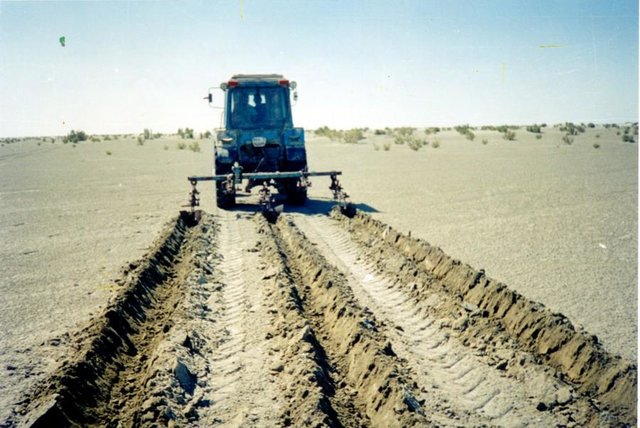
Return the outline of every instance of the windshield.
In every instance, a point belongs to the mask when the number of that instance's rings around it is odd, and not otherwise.
[[[281,128],[285,126],[287,122],[287,115],[286,90],[282,87],[256,87],[252,88],[242,87],[238,87],[229,92],[230,126],[236,129],[277,128]]]

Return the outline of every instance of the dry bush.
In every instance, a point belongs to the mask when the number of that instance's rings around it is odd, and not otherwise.
[[[342,140],[344,143],[351,144],[357,144],[360,140],[364,139],[364,135],[363,130],[359,128],[355,128],[344,132],[342,136]]]
[[[185,144],[187,143],[181,142],[177,144],[177,148],[180,150],[182,150],[186,149],[187,145]]]
[[[595,144],[594,142],[593,147],[596,149],[600,148],[600,144],[596,143]]]
[[[567,145],[572,145],[574,140],[569,134],[566,134],[562,137],[562,141]]]
[[[200,152],[201,150],[200,145],[196,140],[189,145],[189,149],[194,152]]]
[[[514,141],[516,138],[516,134],[514,131],[510,130],[506,130],[503,134],[503,139],[504,139],[508,141]]]

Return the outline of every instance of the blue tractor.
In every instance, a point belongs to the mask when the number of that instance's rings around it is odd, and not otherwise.
[[[225,175],[233,172],[234,167],[241,168],[242,174],[253,173],[297,172],[307,171],[307,163],[304,130],[293,126],[291,106],[291,91],[296,89],[296,83],[276,74],[262,75],[235,75],[227,82],[221,83],[221,89],[225,92],[224,129],[218,132],[215,153],[215,175]],[[280,178],[272,177],[249,179],[244,190],[249,191],[254,187],[272,183],[277,189],[279,194],[286,195],[287,201],[296,204],[303,204],[308,196],[305,176]],[[223,181],[218,181],[216,186],[218,206],[224,208],[232,207],[235,202],[235,189],[227,187]]]
[[[309,176],[330,176],[332,181],[330,188],[343,209],[347,206],[347,196],[337,180],[340,171],[320,172],[308,172],[304,129],[293,125],[291,105],[291,99],[297,100],[296,83],[278,74],[238,74],[220,85],[225,94],[223,118],[223,127],[217,133],[214,151],[214,176],[189,176],[192,185],[191,202],[192,208],[200,202],[195,186],[198,181],[215,181],[217,206],[226,210],[235,206],[238,189],[249,193],[253,187],[260,187],[260,203],[264,212],[272,216],[281,210],[281,201],[293,204],[304,204],[307,198],[307,188],[310,184]],[[278,202],[271,192],[272,187],[276,189],[279,195]],[[208,98],[211,104],[213,96],[210,91]]]

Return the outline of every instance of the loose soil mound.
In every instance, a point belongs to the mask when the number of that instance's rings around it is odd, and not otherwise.
[[[430,290],[442,290],[451,295],[472,310],[481,312],[483,316],[473,320],[486,319],[495,330],[469,329],[468,335],[477,336],[489,332],[493,334],[505,333],[523,349],[531,353],[541,362],[555,369],[562,378],[576,385],[579,391],[595,400],[603,408],[620,417],[622,421],[634,424],[636,419],[637,375],[637,364],[609,353],[602,347],[597,338],[583,331],[577,331],[569,320],[561,314],[551,312],[541,304],[531,301],[499,282],[487,277],[482,270],[478,271],[467,265],[451,258],[440,249],[422,240],[411,238],[361,212],[352,219],[345,218],[335,209],[331,216],[338,220],[353,237],[369,248],[367,254],[388,270],[397,270],[399,282],[412,285],[411,294],[417,300],[427,300]],[[480,326],[486,324],[478,320]]]

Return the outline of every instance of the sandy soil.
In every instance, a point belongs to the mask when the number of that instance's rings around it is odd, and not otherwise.
[[[593,420],[593,410],[579,399],[585,380],[572,377],[572,365],[553,358],[524,366],[540,380],[545,396],[529,397],[517,380],[523,373],[511,368],[503,377],[486,367],[509,365],[516,356],[504,357],[502,348],[490,349],[482,362],[467,361],[466,349],[480,346],[476,339],[446,344],[440,355],[458,355],[477,375],[458,387],[473,392],[471,399],[456,401],[456,390],[446,390],[449,360],[437,370],[421,366],[410,341],[396,335],[402,330],[428,344],[428,338],[454,334],[446,324],[414,331],[416,320],[402,319],[386,302],[399,269],[359,265],[356,260],[371,258],[348,242],[337,244],[341,225],[311,214],[328,211],[326,183],[317,179],[305,215],[293,213],[293,221],[318,248],[319,256],[346,278],[333,301],[354,301],[353,313],[364,310],[401,329],[380,329],[365,348],[380,346],[383,356],[388,341],[402,358],[383,362],[384,367],[397,367],[388,402],[364,395],[363,372],[382,383],[387,375],[372,369],[353,367],[339,356],[358,349],[340,350],[341,335],[359,331],[356,327],[336,326],[330,314],[322,318],[305,312],[296,299],[289,301],[268,287],[250,287],[278,277],[287,296],[298,295],[323,313],[325,295],[301,288],[298,276],[311,269],[270,259],[264,246],[279,245],[285,254],[297,254],[286,239],[294,233],[283,226],[265,235],[243,213],[219,213],[176,250],[183,266],[172,262],[168,268],[184,290],[197,283],[204,289],[197,295],[167,297],[166,303],[157,311],[165,326],[160,344],[145,344],[144,383],[153,385],[147,392],[110,385],[108,391],[121,390],[123,403],[132,393],[141,404],[122,416],[138,422],[168,415],[169,420],[271,425],[273,421],[300,421],[302,404],[324,412],[310,417],[325,423],[356,421],[382,424],[390,418],[385,409],[397,412],[405,405],[409,423],[425,423],[422,405],[432,413],[429,422],[471,424],[483,422],[508,425],[549,417],[553,420]],[[636,359],[637,305],[637,145],[621,143],[614,131],[598,129],[577,137],[573,146],[562,145],[559,134],[550,129],[540,141],[520,130],[517,142],[502,141],[497,133],[479,131],[473,143],[449,131],[438,136],[440,146],[415,152],[397,145],[388,152],[374,151],[369,141],[353,147],[313,138],[308,145],[312,169],[340,168],[345,172],[343,183],[361,209],[416,238],[423,238],[529,298],[566,315],[575,324],[598,336],[605,349],[594,343],[599,352],[621,354],[624,362]],[[206,174],[212,169],[208,143],[201,142],[202,153],[176,149],[177,140],[169,138],[138,144],[133,140],[65,145],[27,141],[0,147],[2,191],[0,201],[3,313],[0,322],[0,421],[11,415],[14,404],[53,373],[63,380],[73,366],[89,337],[100,337],[101,310],[117,301],[148,252],[164,226],[187,200],[187,174]],[[450,407],[439,408],[411,385],[444,389],[442,397],[455,397]],[[302,342],[284,336],[285,344],[271,345],[255,338],[279,336],[283,329],[299,328]],[[513,411],[510,397],[528,397],[534,410],[541,403],[553,412]],[[283,363],[317,374],[307,386],[291,382],[297,372],[283,369]],[[510,338],[525,355],[537,355],[531,344]],[[259,323],[273,308],[281,308],[279,322]],[[174,391],[171,401],[153,402],[154,391]],[[215,214],[212,192],[204,191],[203,209]],[[578,386],[561,383],[548,370],[565,372]],[[112,416],[110,409],[98,407],[85,420]],[[263,272],[279,263],[294,276]],[[141,363],[135,360],[121,364],[137,374]],[[48,401],[29,398],[21,406],[26,409]],[[281,397],[299,397],[303,397],[297,407]],[[418,304],[401,300],[409,312]],[[255,397],[248,408],[243,396]],[[276,373],[256,382],[262,373]]]

